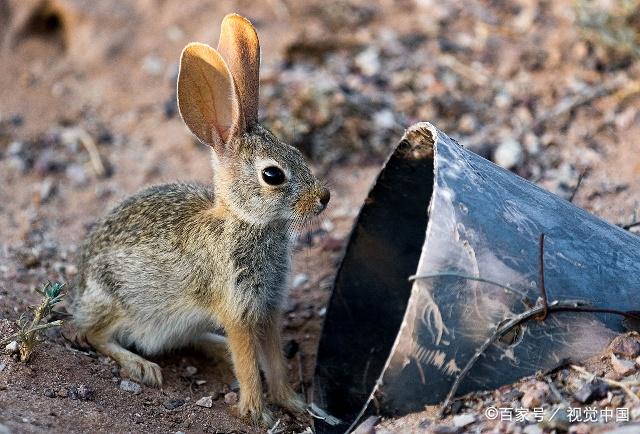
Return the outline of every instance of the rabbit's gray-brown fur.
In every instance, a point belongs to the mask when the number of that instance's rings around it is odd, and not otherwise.
[[[304,405],[288,384],[280,337],[280,308],[285,294],[290,258],[292,225],[303,223],[321,212],[329,201],[329,192],[311,173],[299,151],[279,140],[257,122],[257,91],[259,48],[256,32],[247,20],[234,14],[224,18],[218,51],[202,44],[189,44],[183,52],[178,83],[178,96],[181,115],[193,133],[202,141],[213,147],[214,189],[194,184],[172,184],[150,187],[125,200],[98,223],[87,236],[80,255],[79,273],[73,308],[75,321],[79,329],[97,350],[116,359],[126,375],[150,385],[162,385],[160,366],[129,350],[134,349],[144,356],[192,345],[197,346],[211,354],[225,354],[228,346],[240,388],[239,414],[267,426],[274,421],[264,405],[258,363],[260,359],[273,401],[293,411],[303,411]],[[286,181],[272,186],[264,172],[275,167]],[[226,339],[211,332],[221,326],[227,334]]]

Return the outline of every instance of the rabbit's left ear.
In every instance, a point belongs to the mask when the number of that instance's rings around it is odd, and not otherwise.
[[[222,20],[220,39],[217,49],[226,62],[233,78],[239,97],[246,124],[250,125],[258,121],[259,79],[260,51],[259,41],[255,28],[247,19],[237,14],[229,14]]]

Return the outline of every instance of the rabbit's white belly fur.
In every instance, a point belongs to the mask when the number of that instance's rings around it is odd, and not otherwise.
[[[153,312],[138,312],[144,316],[144,320],[140,321],[140,315],[134,319],[126,319],[117,334],[118,340],[125,345],[133,345],[141,352],[147,355],[152,355],[187,346],[191,344],[207,332],[213,332],[216,327],[215,319],[207,312],[201,309],[191,307],[187,309],[165,309],[160,316],[157,311]]]

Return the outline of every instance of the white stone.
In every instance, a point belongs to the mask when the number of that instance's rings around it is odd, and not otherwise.
[[[206,396],[201,398],[200,398],[195,404],[201,407],[210,408],[211,408],[213,404],[213,400],[212,396]]]
[[[521,145],[516,141],[512,139],[507,139],[500,144],[494,151],[494,160],[497,164],[506,169],[510,169],[516,166],[522,162],[524,155]]]
[[[474,415],[470,414],[461,414],[453,417],[453,422],[454,426],[459,427],[464,427],[476,421],[476,419]]]

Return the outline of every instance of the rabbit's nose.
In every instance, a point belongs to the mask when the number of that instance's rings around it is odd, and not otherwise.
[[[327,205],[330,199],[330,193],[329,189],[325,188],[322,188],[321,192],[320,190],[319,200],[322,205],[325,206]]]

